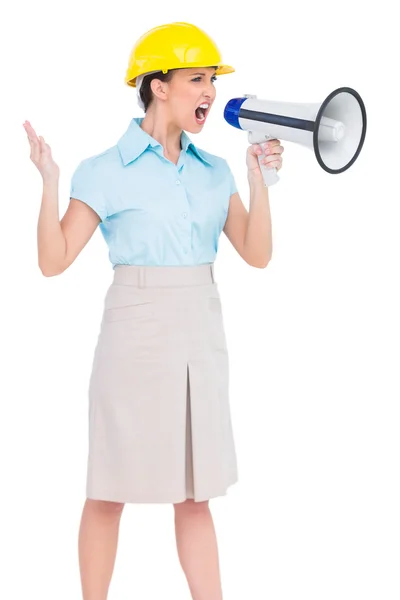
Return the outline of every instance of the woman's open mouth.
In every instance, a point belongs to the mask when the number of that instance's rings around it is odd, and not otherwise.
[[[200,124],[204,124],[210,108],[210,104],[208,103],[203,103],[196,109],[195,114],[195,118],[197,123]]]

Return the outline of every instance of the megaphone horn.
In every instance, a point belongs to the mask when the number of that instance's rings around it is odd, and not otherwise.
[[[231,126],[248,131],[249,144],[260,144],[270,139],[278,139],[291,141],[313,149],[319,165],[329,174],[337,174],[346,171],[355,161],[359,155],[363,146],[366,134],[367,119],[365,106],[361,97],[353,88],[341,87],[331,92],[322,103],[296,103],[262,100],[253,95],[247,95],[229,100],[224,111],[224,118]],[[276,170],[267,167],[261,163],[263,156],[259,156],[259,162],[263,175],[265,185],[272,185],[279,180]]]

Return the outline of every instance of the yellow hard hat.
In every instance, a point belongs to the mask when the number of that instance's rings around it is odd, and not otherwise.
[[[125,78],[125,83],[136,88],[136,78],[146,73],[161,71],[165,73],[172,69],[203,67],[217,67],[216,75],[220,75],[235,72],[234,68],[222,63],[221,55],[216,45],[210,37],[199,28],[191,24],[183,22],[177,22],[169,24],[161,25],[152,29],[141,36],[132,49]]]

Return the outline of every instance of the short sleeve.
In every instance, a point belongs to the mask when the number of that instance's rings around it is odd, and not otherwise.
[[[226,162],[229,192],[229,196],[233,195],[234,193],[238,192],[238,191],[235,179],[227,161],[224,162]]]
[[[93,166],[92,162],[85,158],[78,166],[75,170],[72,176],[70,188],[70,198],[74,198],[83,202],[93,209],[99,216],[102,222],[107,218],[107,211],[104,190]]]

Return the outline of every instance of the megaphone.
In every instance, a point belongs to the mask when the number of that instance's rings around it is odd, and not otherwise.
[[[367,120],[365,106],[360,96],[353,88],[342,87],[335,90],[321,103],[307,104],[262,100],[253,95],[247,95],[229,100],[225,107],[224,118],[231,126],[248,131],[249,144],[261,144],[270,139],[281,139],[304,145],[313,150],[320,166],[328,173],[337,174],[346,171],[355,161],[359,155],[365,140]],[[276,169],[272,169],[261,163],[263,155],[258,157],[265,185],[269,186],[279,181]]]

